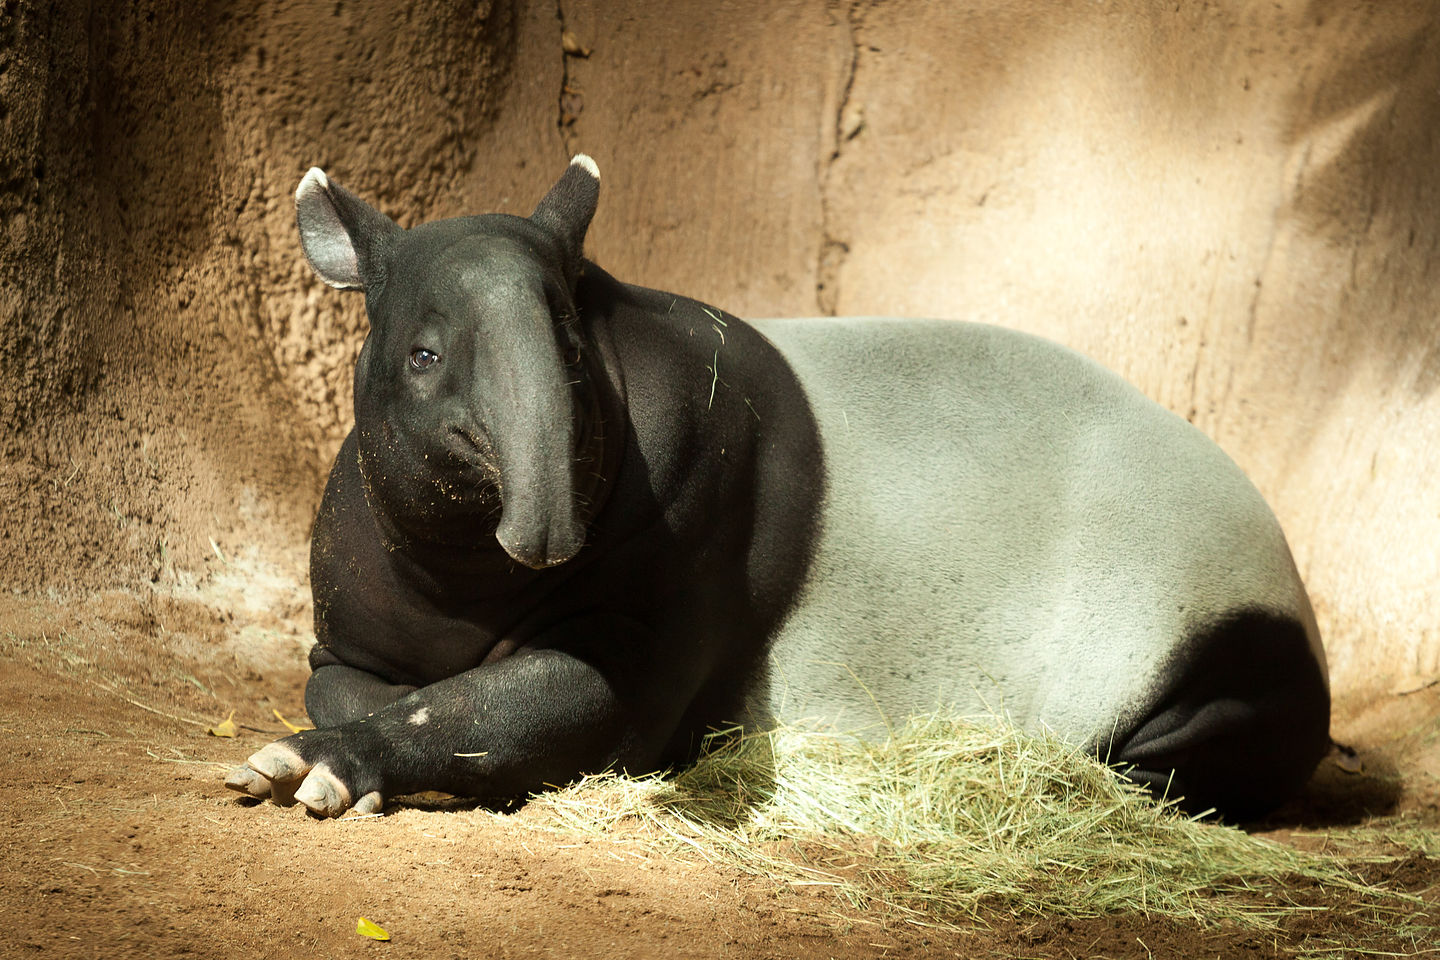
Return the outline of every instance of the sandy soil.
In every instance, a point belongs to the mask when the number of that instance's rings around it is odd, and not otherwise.
[[[500,816],[445,797],[415,798],[374,819],[320,822],[297,809],[250,804],[221,788],[223,770],[284,731],[272,710],[301,721],[305,634],[284,618],[236,616],[215,605],[214,585],[190,594],[108,592],[77,601],[0,599],[0,728],[10,745],[1,828],[0,902],[6,910],[4,955],[74,957],[528,957],[533,956],[684,957],[1280,957],[1364,933],[1367,948],[1412,953],[1417,945],[1400,932],[1382,941],[1358,918],[1351,895],[1299,883],[1287,892],[1298,902],[1330,909],[1289,922],[1275,934],[1130,916],[1085,920],[990,916],[956,930],[933,930],[872,913],[855,913],[818,888],[789,888],[696,858],[658,860],[625,843],[536,832],[526,811]],[[1328,762],[1305,798],[1268,826],[1273,836],[1288,837],[1295,826],[1347,831],[1374,812],[1401,811],[1440,830],[1434,717],[1440,693],[1429,689],[1351,718],[1365,772],[1351,775]],[[1413,858],[1372,867],[1368,878],[1427,897],[1440,924],[1440,860]],[[381,924],[394,938],[380,945],[354,933],[360,915]],[[241,732],[232,740],[206,733],[233,710]]]

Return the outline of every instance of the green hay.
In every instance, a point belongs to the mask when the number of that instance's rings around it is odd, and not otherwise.
[[[1364,884],[1338,858],[1311,854],[1180,814],[1059,738],[932,715],[914,719],[882,745],[793,726],[765,734],[717,736],[699,763],[671,778],[601,775],[535,798],[517,822],[539,829],[610,838],[661,856],[683,852],[792,885],[826,885],[852,907],[893,911],[914,922],[945,925],[995,909],[1017,917],[1083,917],[1120,912],[1191,919],[1205,925],[1228,921],[1269,929],[1283,916],[1312,908],[1289,902],[1280,879],[1301,877],[1383,899],[1423,902]]]
[[[1389,855],[1373,856],[1375,850],[1392,851],[1399,850],[1407,854],[1440,859],[1440,834],[1430,822],[1421,819],[1412,813],[1403,814],[1374,818],[1363,824],[1346,828],[1344,831],[1296,832],[1291,836],[1300,841],[1318,842],[1322,852],[1355,860],[1370,860],[1376,862],[1387,862],[1397,858]]]

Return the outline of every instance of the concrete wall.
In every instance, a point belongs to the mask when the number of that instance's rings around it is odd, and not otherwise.
[[[1259,485],[1279,513],[1317,606],[1339,693],[1357,696],[1440,677],[1440,272],[1440,12],[1424,2],[975,3],[675,2],[287,3],[8,3],[0,21],[0,411],[4,415],[0,573],[13,586],[95,585],[203,571],[211,538],[300,552],[325,465],[348,421],[349,366],[364,330],[362,303],[313,282],[296,247],[289,196],[307,166],[316,164],[405,223],[464,212],[527,212],[575,149],[597,157],[605,182],[588,251],[620,278],[701,296],[745,315],[875,312],[980,319],[1045,334],[1092,354],[1219,440]],[[565,30],[589,56],[565,54]]]

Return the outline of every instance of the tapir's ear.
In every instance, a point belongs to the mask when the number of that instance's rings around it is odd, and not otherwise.
[[[566,274],[570,273],[579,266],[585,234],[598,205],[600,176],[598,168],[593,159],[583,153],[573,157],[567,170],[541,201],[530,218],[532,222],[545,229],[561,243],[566,260]]]
[[[305,255],[318,276],[328,284],[341,289],[363,289],[379,280],[381,256],[390,235],[400,229],[389,218],[339,185],[330,181],[321,169],[312,166],[296,189],[297,222]]]

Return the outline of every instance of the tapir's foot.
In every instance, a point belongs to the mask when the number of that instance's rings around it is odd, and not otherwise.
[[[232,769],[226,777],[226,787],[258,799],[269,798],[282,807],[302,803],[313,815],[336,818],[351,809],[360,814],[378,813],[383,807],[383,797],[378,789],[359,789],[375,779],[353,771],[354,764],[329,756],[339,744],[338,731],[310,731],[270,744],[249,757],[245,765]],[[336,744],[327,744],[326,740],[335,740]]]
[[[1172,688],[1155,706],[1152,712],[1109,756],[1121,765],[1132,767],[1128,776],[1172,798],[1180,796],[1179,808],[1193,814],[1211,809],[1230,821],[1243,822],[1262,817],[1302,788],[1329,747],[1330,700],[1324,670],[1313,651],[1305,627],[1291,619],[1253,611],[1241,611],[1198,636],[1186,660],[1178,661]]]

